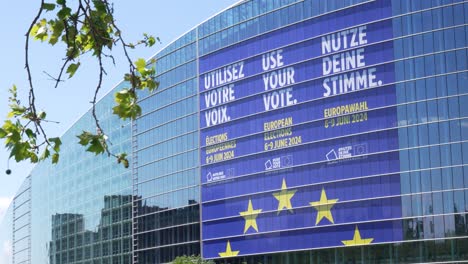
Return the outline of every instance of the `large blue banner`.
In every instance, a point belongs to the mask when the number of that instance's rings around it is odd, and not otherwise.
[[[401,210],[398,142],[392,32],[390,0],[376,0],[295,24],[243,42],[202,57],[199,61],[202,197],[202,253],[205,258],[229,257],[272,252],[395,241],[402,240]]]

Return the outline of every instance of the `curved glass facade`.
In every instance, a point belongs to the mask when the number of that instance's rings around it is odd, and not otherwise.
[[[90,114],[85,114],[64,136],[60,165],[38,164],[18,193],[8,214],[14,263],[168,263],[177,256],[197,254],[220,263],[409,263],[433,262],[456,263],[468,259],[468,44],[468,1],[456,0],[243,0],[197,26],[157,54],[155,66],[160,87],[154,93],[140,92],[142,115],[133,122],[122,122],[111,115],[112,93],[99,102],[98,113],[116,151],[131,153],[131,170],[115,166],[114,160],[85,153],[75,142],[74,135],[93,126]]]
[[[12,212],[13,208],[14,207],[10,206],[3,216],[3,220],[0,223],[0,244],[2,248],[0,252],[0,263],[4,263],[9,264],[13,263],[12,260],[13,250],[12,246],[13,242],[13,234],[12,236],[13,228],[12,222],[13,220],[13,216]]]
[[[134,190],[134,235],[135,263],[159,263],[170,262],[177,256],[187,254],[200,254],[199,197],[199,167],[198,148],[199,142],[197,104],[197,52],[196,31],[192,30],[184,36],[177,40],[156,56],[157,61],[156,68],[160,85],[157,91],[153,94],[140,94],[143,115],[137,119],[133,126],[134,137],[133,154],[135,160],[133,172]]]
[[[76,144],[76,137],[81,131],[94,129],[94,123],[90,111],[77,121],[62,137],[63,147],[59,164],[55,166],[45,163],[37,165],[31,173],[32,182],[31,189],[31,241],[32,245],[31,256],[32,263],[131,263],[132,249],[132,187],[131,172],[120,166],[116,166],[113,160],[104,155],[96,156],[90,153],[85,153],[80,145]],[[113,94],[111,93],[100,101],[97,109],[98,117],[102,122],[103,129],[112,139],[112,152],[118,153],[131,151],[131,127],[130,122],[122,122],[112,114]]]
[[[2,234],[12,234],[5,241],[4,245],[11,245],[11,252],[6,263],[132,263],[132,186],[131,171],[115,165],[115,161],[103,155],[99,156],[84,152],[82,147],[78,145],[76,135],[82,131],[94,128],[94,121],[89,111],[73,125],[62,137],[63,145],[60,162],[57,166],[45,162],[37,165],[26,179],[14,199],[6,217],[10,218],[2,228]],[[97,115],[105,132],[112,137],[112,149],[113,153],[131,152],[131,122],[122,122],[112,114],[113,96],[112,93],[101,99],[97,107]]]

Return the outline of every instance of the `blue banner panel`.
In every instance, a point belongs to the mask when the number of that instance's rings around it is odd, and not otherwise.
[[[254,196],[250,197],[231,197],[226,199],[208,202],[204,204],[204,212],[206,221],[220,219],[230,217],[240,217],[239,212],[246,211],[249,201],[256,207],[262,208],[262,214],[269,212],[277,213],[278,203],[273,194],[281,191],[283,179],[287,184],[288,189],[296,191],[291,200],[291,202],[294,208],[310,207],[309,203],[314,200],[319,200],[322,191],[324,190],[329,199],[338,199],[337,205],[347,206],[352,202],[364,203],[360,200],[383,197],[394,196],[400,194],[400,188],[399,175],[396,174],[376,177],[356,179],[345,181],[327,183],[310,185],[306,186],[294,185],[293,177],[283,175],[281,177],[272,177],[271,181],[274,188],[267,191],[260,192]],[[237,182],[233,184],[233,188],[240,187]],[[366,189],[371,187],[376,189],[374,190]],[[383,188],[382,183],[386,183]],[[364,221],[370,219],[361,219]],[[373,200],[376,202],[380,200]]]
[[[402,240],[402,220],[394,220],[388,221],[365,223],[346,225],[341,225],[286,231],[264,234],[225,238],[217,240],[207,240],[203,242],[202,250],[204,254],[204,258],[213,258],[239,256],[263,253],[275,253],[279,251],[287,251],[302,250],[314,248],[321,248],[370,244],[373,243],[381,243]]]
[[[386,0],[382,1],[378,1],[358,6],[342,11],[312,19],[271,32],[243,42],[200,58],[200,72],[205,73],[217,68],[219,68],[231,62],[246,60],[248,58],[295,43],[314,38],[319,39],[311,43],[320,43],[322,35],[357,25],[367,24],[368,38],[368,43],[373,43],[392,38],[392,25],[391,20],[380,22],[373,22],[391,16],[391,12],[390,1]],[[317,56],[321,53],[321,47],[317,46],[308,50],[311,55],[305,54],[300,59],[305,59]],[[203,84],[200,91],[204,90]],[[311,45],[309,41],[307,46]]]
[[[258,148],[277,140],[294,137],[303,130],[309,128],[309,131],[315,131],[309,134],[310,141],[314,141],[372,131],[397,127],[396,113],[396,106],[370,109],[373,102],[357,98],[353,101],[351,97],[348,104],[340,105],[339,103],[320,108],[318,111],[310,111],[318,105],[326,104],[326,101],[315,101],[303,104],[296,107],[287,108],[282,111],[269,112],[247,117],[241,120],[237,120],[212,129],[201,138],[203,148],[202,155],[212,155],[230,149],[235,152],[239,149],[245,148],[241,145],[246,141],[246,137],[254,137],[261,140],[257,142]],[[383,92],[381,97],[388,98],[392,98],[391,94]],[[207,164],[206,160],[202,158],[202,164]],[[302,138],[300,143],[308,142]],[[269,148],[265,150],[273,150],[278,148]]]
[[[388,56],[393,55],[393,46],[388,43],[384,43],[367,49],[361,49],[362,55],[344,54],[338,54],[336,58],[323,61],[329,57],[305,62],[291,67],[282,68],[276,71],[270,72],[233,83],[202,93],[200,102],[201,110],[201,128],[213,127],[228,122],[246,115],[246,113],[252,114],[265,111],[271,111],[287,107],[291,107],[306,101],[338,95],[344,95],[351,92],[373,88],[392,83],[395,78],[393,64],[376,65],[388,61]],[[315,80],[310,83],[302,84],[310,80]],[[247,108],[239,107],[248,104]],[[331,73],[324,75],[324,71]],[[247,100],[241,100],[247,96]],[[362,67],[353,67],[358,65]],[[367,65],[372,67],[365,67]]]
[[[343,117],[337,118],[330,120],[322,120],[303,124],[274,131],[258,134],[229,141],[225,143],[213,145],[202,149],[202,154],[201,159],[202,164],[211,164],[225,161],[230,159],[239,158],[254,153],[258,153],[313,143],[317,143],[330,138],[340,137],[346,134],[340,134],[342,129],[333,129],[333,126],[345,126],[354,122],[364,122],[370,118],[375,119],[372,121],[381,121],[385,126],[386,116],[378,114],[385,114],[389,109],[382,109],[374,112],[354,114],[349,116],[351,118]],[[369,128],[362,125],[351,126],[349,133],[367,135],[366,140],[372,141],[377,140],[380,142],[383,140],[375,137],[384,136],[389,136],[388,141],[394,141],[391,137],[397,137],[397,133],[379,132],[375,132],[375,134],[367,134]],[[386,143],[380,146],[375,146],[373,142],[366,142],[362,142],[366,152],[361,151],[360,155],[381,151],[391,150],[399,146],[395,144],[389,145]],[[354,141],[355,146],[358,139],[354,137],[348,137],[347,140]],[[323,156],[316,161],[325,160],[326,156]],[[311,128],[317,132],[313,134],[310,133]],[[231,153],[229,156],[225,153]],[[310,159],[309,162],[315,162]],[[383,120],[375,120],[379,118]],[[263,144],[258,143],[263,142]]]
[[[398,149],[398,134],[396,129],[376,133],[364,134],[331,140],[317,142],[312,144],[298,145],[292,148],[284,148],[273,151],[267,151],[254,155],[250,155],[230,160],[226,153],[232,153],[232,151],[225,151],[222,156],[212,155],[208,163],[210,163],[212,159],[215,163],[202,167],[201,173],[207,177],[202,177],[202,183],[230,179],[230,178],[270,171],[314,163],[335,161],[346,162],[356,162],[356,159],[366,158],[370,154],[385,152]],[[382,167],[378,173],[388,173],[397,171],[399,168],[399,162],[392,168]],[[225,162],[218,161],[218,159],[227,161]]]
[[[276,171],[257,174],[253,177],[247,176],[219,182],[215,184],[206,184],[202,186],[202,200],[205,201],[207,207],[211,205],[207,202],[218,202],[227,199],[241,196],[247,193],[259,193],[277,191],[281,186],[283,179],[287,182],[288,188],[292,188],[310,185],[321,186],[328,189],[343,185],[341,188],[352,188],[357,192],[362,192],[362,199],[381,196],[389,196],[399,194],[399,190],[393,186],[398,186],[400,176],[397,174],[391,174],[387,177],[373,174],[379,167],[388,166],[388,162],[381,161],[384,159],[398,159],[398,154],[396,153],[391,155],[387,154],[374,155],[366,157],[366,159],[356,159],[352,162],[346,162],[338,161],[325,164],[321,163]],[[217,218],[209,214],[202,217],[205,219]],[[352,199],[345,192],[346,199]],[[369,169],[362,167],[364,164],[370,167]]]
[[[383,107],[389,104],[394,105],[393,99],[394,87],[390,86],[377,89],[368,90],[358,93],[353,93],[346,97],[332,97],[325,100],[312,101],[296,107],[291,107],[281,111],[263,113],[228,123],[222,126],[210,129],[209,133],[203,133],[202,144],[201,159],[202,165],[224,161],[250,154],[290,147],[337,137],[395,127],[397,122],[395,112],[395,107]],[[211,144],[221,138],[221,143]]]
[[[249,97],[242,100],[237,100],[224,104],[215,104],[215,101],[220,101],[222,97],[226,97],[226,101],[235,94],[235,90],[254,91],[256,86],[262,88],[264,81],[260,79],[253,79],[247,81],[255,81],[251,87],[243,87],[236,84],[221,88],[221,90],[214,90],[212,94],[206,92],[202,96],[202,100],[206,103],[211,101],[214,106],[201,112],[201,128],[211,128],[243,117],[249,114],[253,114],[278,110],[299,105],[304,102],[308,102],[322,97],[326,91],[322,86],[330,84],[330,93],[336,90],[334,95],[349,93],[345,96],[341,95],[326,98],[332,98],[339,97],[334,100],[344,100],[344,97],[353,96],[350,94],[361,89],[365,91],[361,83],[369,88],[377,87],[392,81],[387,80],[394,80],[394,71],[393,64],[389,65],[381,65],[371,68],[366,68],[361,70],[362,74],[367,74],[371,72],[375,73],[375,79],[371,82],[370,77],[364,77],[360,80],[357,76],[361,73],[354,72],[346,74],[332,77],[338,79],[334,81],[330,78],[323,78],[305,83],[286,85],[278,89],[268,90],[268,92],[250,94]],[[384,99],[373,103],[377,105],[381,104],[389,99]],[[301,71],[296,71],[295,77],[301,77]],[[209,129],[203,129],[202,133],[208,133]],[[334,87],[331,82],[336,83],[336,89]],[[349,76],[350,83],[347,82]],[[385,82],[380,81],[385,79]]]
[[[352,202],[342,201],[339,198],[337,203],[333,204],[330,215],[333,216],[329,219],[320,216],[319,212],[313,207],[309,203],[319,199],[321,194],[321,188],[315,192],[297,191],[295,196],[307,196],[296,198],[299,201],[304,198],[304,204],[294,209],[292,214],[287,212],[278,214],[275,207],[268,211],[263,211],[262,202],[267,203],[275,198],[270,194],[261,199],[252,199],[253,208],[262,208],[262,212],[256,216],[256,229],[250,227],[245,231],[245,219],[239,213],[247,210],[248,206],[249,200],[239,201],[242,205],[236,215],[231,218],[214,221],[209,221],[203,224],[203,233],[205,239],[224,237],[242,236],[246,234],[258,234],[298,228],[310,227],[337,224],[335,225],[355,222],[397,218],[401,217],[401,206],[400,197],[382,199],[376,199]],[[328,198],[340,197],[333,192],[327,193]]]
[[[316,163],[311,165],[295,167],[265,172],[257,174],[253,177],[249,175],[240,177],[232,178],[228,180],[216,182],[216,184],[206,184],[202,185],[202,201],[207,202],[217,200],[221,200],[242,195],[248,193],[258,193],[270,191],[278,189],[283,179],[287,180],[287,186],[291,188],[311,184],[334,184],[326,182],[342,181],[347,183],[357,191],[363,190],[371,197],[377,197],[382,194],[390,194],[390,187],[399,184],[399,175],[389,178],[385,178],[380,176],[382,169],[391,173],[398,172],[399,168],[398,166],[389,167],[399,160],[399,152],[388,153],[334,161]],[[210,219],[214,217],[207,214],[203,214],[204,219]],[[352,179],[352,182],[342,180]],[[398,182],[394,183],[397,178]]]
[[[402,239],[401,217],[399,143],[397,125],[394,54],[390,0],[376,0],[298,23],[246,40],[200,58],[199,63],[200,74],[199,79],[201,163],[201,186],[202,253],[205,258],[219,258],[282,251],[353,245],[357,241],[362,244],[397,241]]]
[[[362,89],[376,86],[379,81],[386,84],[390,80],[394,79],[392,71],[380,74],[384,69],[374,69],[370,66],[392,60],[393,41],[388,41],[372,45],[367,44],[356,49],[349,49],[337,54],[304,60],[306,52],[299,52],[295,55],[301,57],[295,62],[286,62],[285,48],[274,51],[280,58],[268,59],[264,56],[251,58],[248,63],[238,62],[234,64],[207,74],[203,75],[203,83],[199,84],[208,88],[201,91],[203,99],[200,103],[202,110],[230,102],[230,96],[238,100],[250,95],[287,87],[309,80],[332,75],[336,75],[350,78],[363,76],[374,72],[375,78],[373,86],[369,83],[357,85],[350,82],[350,91],[353,87]],[[326,78],[322,78],[320,87],[315,87],[314,92],[309,92],[303,95],[295,95],[303,101],[323,97],[327,90],[323,84],[330,86],[334,83],[330,80],[325,83]],[[265,65],[272,62],[264,62],[270,60],[277,60],[274,67]],[[229,77],[235,73],[243,78],[237,78]],[[211,85],[222,81],[221,85],[215,86]],[[230,82],[224,81],[224,79],[231,80]],[[346,76],[344,72],[349,72]],[[281,66],[275,65],[281,63]],[[355,69],[363,69],[358,71]]]

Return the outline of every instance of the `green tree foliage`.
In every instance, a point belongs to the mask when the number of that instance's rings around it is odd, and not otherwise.
[[[182,256],[178,257],[171,263],[176,264],[213,264],[215,263],[211,260],[205,260],[203,259],[199,256]]]
[[[112,112],[122,119],[136,119],[141,113],[141,108],[138,104],[137,90],[147,89],[151,92],[158,87],[158,83],[154,80],[155,69],[147,65],[154,64],[154,60],[147,63],[144,59],[137,59],[134,63],[128,53],[128,49],[133,49],[141,45],[148,47],[152,46],[160,39],[144,34],[142,39],[135,43],[126,42],[114,18],[113,4],[105,0],[56,0],[52,3],[42,0],[38,11],[27,31],[25,43],[25,62],[29,85],[28,101],[24,103],[18,99],[17,87],[13,86],[10,90],[9,106],[10,111],[0,130],[0,138],[4,139],[5,145],[10,152],[10,157],[18,161],[28,160],[33,163],[51,158],[52,163],[57,163],[59,159],[61,142],[59,138],[48,138],[43,126],[44,122],[52,122],[46,119],[46,112],[36,110],[34,86],[29,59],[29,44],[31,39],[37,40],[52,46],[58,43],[64,44],[64,58],[58,76],[54,78],[56,88],[64,78],[72,78],[82,65],[81,57],[86,54],[90,54],[97,60],[99,67],[99,76],[92,101],[93,106],[92,113],[95,121],[96,133],[85,131],[78,135],[79,143],[85,147],[87,151],[97,154],[105,153],[115,158],[117,162],[129,167],[126,153],[111,153],[108,147],[108,139],[99,122],[95,107],[105,72],[103,60],[108,59],[113,62],[112,50],[117,47],[122,49],[128,62],[129,72],[123,76],[128,86],[115,94],[115,105]]]

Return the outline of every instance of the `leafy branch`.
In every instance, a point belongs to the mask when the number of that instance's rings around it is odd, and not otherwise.
[[[150,66],[154,61],[147,62],[141,58],[133,62],[127,51],[141,45],[152,47],[159,39],[146,34],[135,44],[126,42],[121,31],[115,22],[113,5],[106,0],[75,0],[71,5],[65,0],[57,0],[53,3],[47,3],[41,0],[41,5],[26,34],[25,47],[25,68],[27,73],[29,87],[28,102],[23,105],[19,99],[16,86],[11,87],[9,102],[10,111],[0,130],[0,138],[5,139],[5,146],[10,150],[10,157],[14,157],[17,162],[27,160],[34,163],[47,159],[52,155],[52,163],[58,163],[61,143],[60,138],[48,138],[43,126],[43,122],[53,122],[46,119],[46,111],[38,112],[36,108],[35,86],[33,80],[29,58],[29,49],[30,37],[53,46],[61,42],[65,47],[65,55],[57,77],[47,74],[54,80],[56,88],[62,82],[65,74],[71,79],[82,65],[81,56],[90,53],[97,61],[99,75],[92,100],[92,115],[95,122],[96,132],[83,131],[78,137],[80,144],[86,147],[87,151],[97,154],[105,153],[113,157],[127,168],[129,164],[126,153],[115,154],[110,150],[108,137],[100,124],[96,111],[96,104],[106,70],[104,66],[104,59],[116,63],[111,51],[115,46],[122,49],[129,66],[129,72],[123,77],[128,86],[115,94],[115,105],[112,112],[122,119],[136,119],[141,113],[141,108],[138,104],[137,90],[147,89],[152,92],[160,84],[154,80],[156,70]],[[55,11],[54,15],[49,14]]]
[[[210,260],[205,260],[200,257],[202,256],[197,256],[193,255],[191,256],[187,256],[183,255],[185,256],[180,256],[173,260],[172,263],[175,264],[214,264],[214,261]]]

